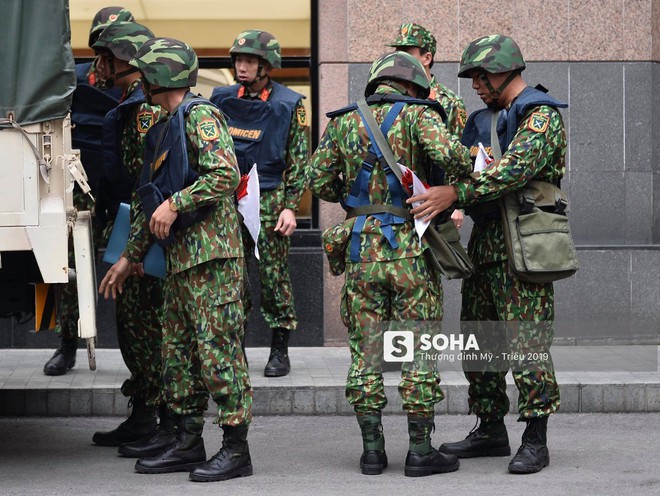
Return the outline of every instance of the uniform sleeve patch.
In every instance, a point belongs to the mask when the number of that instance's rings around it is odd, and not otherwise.
[[[298,123],[301,127],[306,127],[308,124],[307,118],[306,111],[304,107],[298,107],[296,111],[296,112]]]
[[[465,127],[467,118],[467,115],[465,110],[461,108],[459,108],[457,118],[459,125],[463,128]]]
[[[220,134],[217,122],[212,119],[204,119],[197,124],[197,127],[202,140],[207,141],[211,141],[219,138]]]
[[[548,116],[538,112],[534,112],[530,117],[528,124],[528,128],[534,132],[543,133],[546,131],[549,125],[549,118]]]
[[[137,128],[138,132],[142,133],[146,133],[150,129],[154,123],[154,113],[150,111],[142,111],[137,114]]]

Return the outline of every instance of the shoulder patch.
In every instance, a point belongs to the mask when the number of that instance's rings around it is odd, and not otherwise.
[[[142,111],[137,114],[137,131],[141,133],[145,133],[151,128],[154,123],[154,113],[150,111]]]
[[[457,121],[460,126],[460,127],[464,128],[466,124],[467,119],[467,115],[465,110],[463,108],[459,108],[457,112]]]
[[[202,119],[197,125],[197,129],[203,141],[211,141],[217,139],[220,135],[219,129],[216,121],[212,119]]]
[[[534,112],[530,117],[528,123],[528,128],[534,132],[543,133],[546,131],[549,125],[549,117],[539,112]]]
[[[298,123],[301,127],[306,127],[308,124],[305,107],[301,106],[296,109],[296,112]]]

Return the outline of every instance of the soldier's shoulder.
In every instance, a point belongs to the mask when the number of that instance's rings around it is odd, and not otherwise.
[[[459,102],[463,104],[462,98],[456,93],[443,84],[438,81],[434,79],[431,85],[432,89],[434,89],[437,95],[445,98],[454,102]]]

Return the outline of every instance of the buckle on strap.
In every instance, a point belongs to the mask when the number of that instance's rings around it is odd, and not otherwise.
[[[532,196],[528,196],[523,193],[521,196],[520,205],[520,214],[525,215],[531,213],[535,204],[535,200]]]

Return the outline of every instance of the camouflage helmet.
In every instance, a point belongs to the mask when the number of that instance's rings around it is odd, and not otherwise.
[[[130,22],[135,20],[131,12],[122,7],[114,6],[110,6],[102,9],[97,12],[92,21],[89,38],[88,45],[91,48],[102,31],[110,24],[116,22]]]
[[[229,51],[233,60],[237,54],[246,54],[255,55],[262,58],[271,64],[272,68],[281,68],[281,51],[279,43],[273,35],[267,32],[258,30],[246,30],[239,34]]]
[[[114,57],[121,60],[128,61],[132,59],[143,44],[154,37],[153,33],[146,27],[134,22],[114,22],[109,25],[102,31],[97,40],[91,47],[98,51],[106,50],[112,53]]]
[[[394,47],[418,47],[426,50],[435,56],[436,50],[436,40],[430,31],[418,24],[414,23],[406,23],[401,25],[399,33],[395,41],[387,46]]]
[[[417,98],[424,98],[428,97],[430,90],[429,82],[424,68],[421,63],[414,57],[408,53],[399,51],[382,56],[373,63],[370,69],[368,82],[365,92],[365,96],[369,96],[374,93],[381,80],[396,80],[407,81],[415,84],[419,87],[420,91]]]
[[[479,68],[489,73],[497,74],[511,71],[519,69],[524,70],[526,65],[519,47],[515,41],[508,36],[496,34],[478,38],[471,42],[465,49],[462,54],[458,76],[465,78],[470,77],[469,73],[472,69]]]
[[[129,64],[138,68],[149,85],[170,88],[185,88],[195,86],[197,81],[198,67],[198,60],[196,54],[192,48],[184,42],[170,38],[152,38],[143,44]]]

